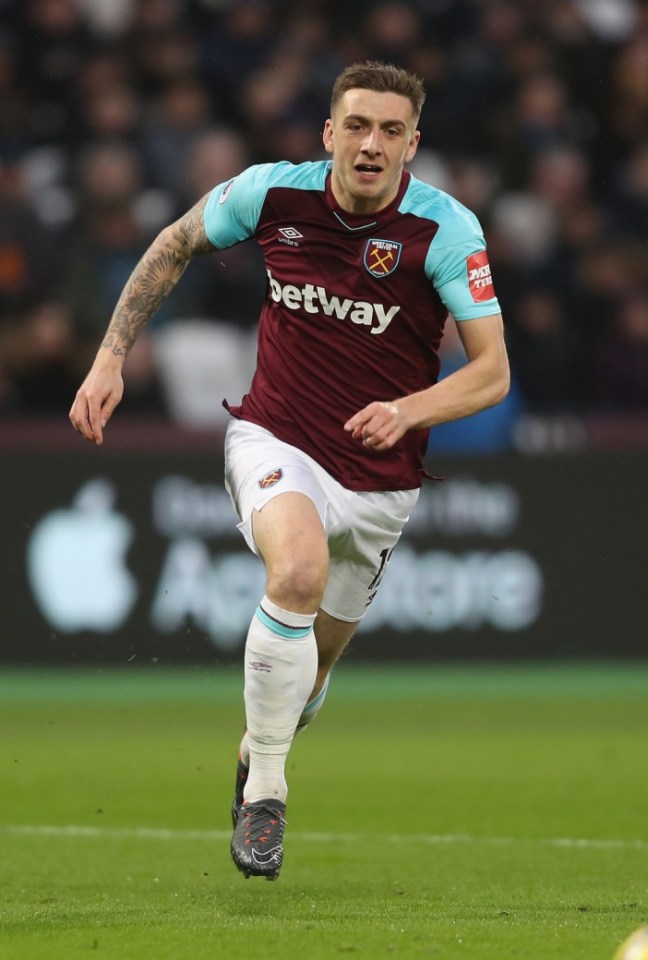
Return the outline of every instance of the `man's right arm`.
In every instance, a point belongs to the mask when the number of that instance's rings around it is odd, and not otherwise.
[[[119,298],[104,338],[88,375],[78,391],[69,415],[74,428],[86,439],[99,445],[103,442],[103,430],[123,395],[122,366],[139,333],[177,284],[193,257],[212,252],[214,248],[206,234],[204,224],[204,211],[209,195],[206,195],[180,219],[163,229],[145,253],[128,280]]]

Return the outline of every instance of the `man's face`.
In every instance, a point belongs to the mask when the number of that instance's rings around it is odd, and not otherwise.
[[[331,118],[326,121],[323,137],[325,149],[333,156],[332,187],[335,198],[343,209],[356,213],[374,213],[388,205],[397,193],[404,164],[414,157],[420,136],[415,127],[411,104],[408,98],[391,92],[378,92],[362,89],[351,89],[344,94],[336,105]]]

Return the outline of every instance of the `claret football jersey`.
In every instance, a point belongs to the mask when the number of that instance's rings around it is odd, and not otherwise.
[[[208,239],[219,250],[253,237],[262,248],[267,276],[266,294],[259,321],[257,368],[249,391],[231,414],[258,424],[310,455],[347,488],[358,491],[411,489],[420,486],[429,430],[410,430],[390,451],[378,452],[355,440],[342,428],[347,419],[372,401],[389,401],[426,388],[436,382],[439,372],[438,348],[449,312],[459,322],[498,313],[482,231],[474,215],[450,196],[404,172],[397,195],[389,206],[371,216],[351,214],[338,207],[330,187],[330,161],[295,164],[285,162],[253,166],[211,192],[203,218]]]

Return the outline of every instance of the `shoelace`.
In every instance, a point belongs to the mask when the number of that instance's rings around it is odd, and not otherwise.
[[[275,834],[279,833],[278,840],[282,836],[286,821],[278,809],[262,803],[251,808],[242,807],[245,820],[245,843],[266,842]]]

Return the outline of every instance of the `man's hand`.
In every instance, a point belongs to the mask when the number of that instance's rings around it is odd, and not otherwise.
[[[404,413],[398,402],[381,402],[377,401],[370,404],[350,418],[344,426],[344,430],[351,433],[354,439],[361,439],[364,445],[379,451],[385,451],[391,448],[404,435],[408,428]]]
[[[75,429],[88,441],[101,445],[103,441],[103,430],[107,424],[114,410],[122,399],[124,388],[120,365],[100,365],[96,362],[78,391],[69,414],[70,420]]]

